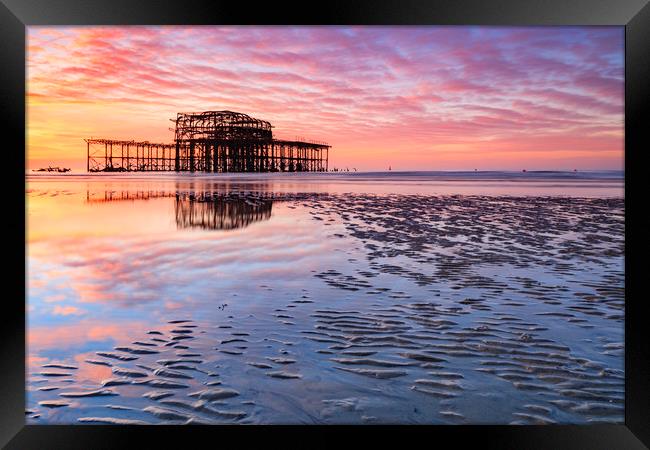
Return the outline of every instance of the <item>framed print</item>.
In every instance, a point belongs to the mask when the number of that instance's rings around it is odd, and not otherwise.
[[[394,434],[495,448],[643,448],[648,445],[647,336],[643,323],[644,230],[641,157],[649,139],[641,115],[646,111],[650,7],[643,2],[467,2],[327,4],[314,14],[275,4],[253,11],[221,2],[159,3],[3,1],[2,92],[10,198],[18,199],[7,223],[26,243],[13,239],[15,259],[9,266],[8,324],[3,330],[3,443],[9,448],[111,448],[135,445],[132,436],[189,446],[195,438],[314,435],[337,442],[354,432],[376,440]]]

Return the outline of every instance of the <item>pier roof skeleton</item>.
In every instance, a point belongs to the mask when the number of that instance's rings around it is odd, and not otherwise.
[[[176,119],[170,119],[176,123],[175,132],[175,141],[187,139],[209,139],[232,140],[242,139],[261,140],[272,140],[271,122],[253,118],[245,114],[229,111],[208,111],[197,113],[178,113]]]
[[[274,139],[270,122],[232,111],[208,111],[192,113],[178,113],[176,119],[171,119],[175,124],[174,144],[159,144],[121,140],[97,139],[86,139],[87,145],[88,171],[170,171],[239,172],[277,172],[328,171],[329,145],[323,142]]]

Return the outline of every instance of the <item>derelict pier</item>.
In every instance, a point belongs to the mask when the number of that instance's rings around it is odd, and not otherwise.
[[[328,154],[331,146],[323,142],[275,139],[270,122],[253,118],[245,114],[229,111],[208,111],[197,113],[178,113],[175,119],[175,140],[171,144],[105,139],[85,139],[87,146],[87,171],[93,172],[168,171],[189,172],[323,172],[328,170]]]

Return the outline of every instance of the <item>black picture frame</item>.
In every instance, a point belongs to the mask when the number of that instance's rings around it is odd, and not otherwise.
[[[309,3],[268,2],[256,4],[218,0],[155,1],[99,0],[0,0],[0,122],[3,126],[3,178],[7,183],[10,210],[5,219],[6,239],[12,244],[4,273],[7,279],[3,305],[5,324],[1,329],[0,444],[10,448],[127,448],[142,438],[146,439],[146,448],[183,441],[183,448],[191,447],[187,443],[198,438],[221,444],[226,437],[248,440],[252,436],[264,439],[276,437],[278,443],[300,443],[300,437],[279,437],[280,433],[318,435],[319,443],[339,444],[341,432],[363,434],[364,438],[379,441],[389,437],[408,438],[407,445],[415,439],[423,439],[431,445],[447,442],[461,447],[469,443],[483,447],[506,449],[556,449],[567,448],[602,449],[643,448],[650,446],[649,339],[643,305],[647,300],[642,284],[645,275],[644,252],[648,249],[647,224],[644,212],[642,155],[650,146],[650,128],[642,120],[647,117],[650,80],[650,4],[645,0],[492,0],[417,1],[350,0]],[[17,236],[25,236],[25,159],[21,149],[25,149],[25,53],[26,25],[116,25],[120,24],[141,25],[166,24],[351,24],[519,25],[625,25],[625,267],[626,271],[625,352],[625,425],[472,426],[416,426],[302,427],[268,426],[257,427],[207,426],[180,427],[64,426],[25,425],[25,304],[25,249]]]

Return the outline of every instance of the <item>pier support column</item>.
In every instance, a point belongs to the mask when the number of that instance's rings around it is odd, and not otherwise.
[[[211,147],[210,143],[206,142],[204,144],[204,171],[206,172],[210,172],[211,170]]]
[[[190,164],[189,170],[192,172],[196,171],[195,170],[195,157],[194,153],[195,149],[195,144],[192,140],[192,142],[190,142],[189,153],[189,166]]]

